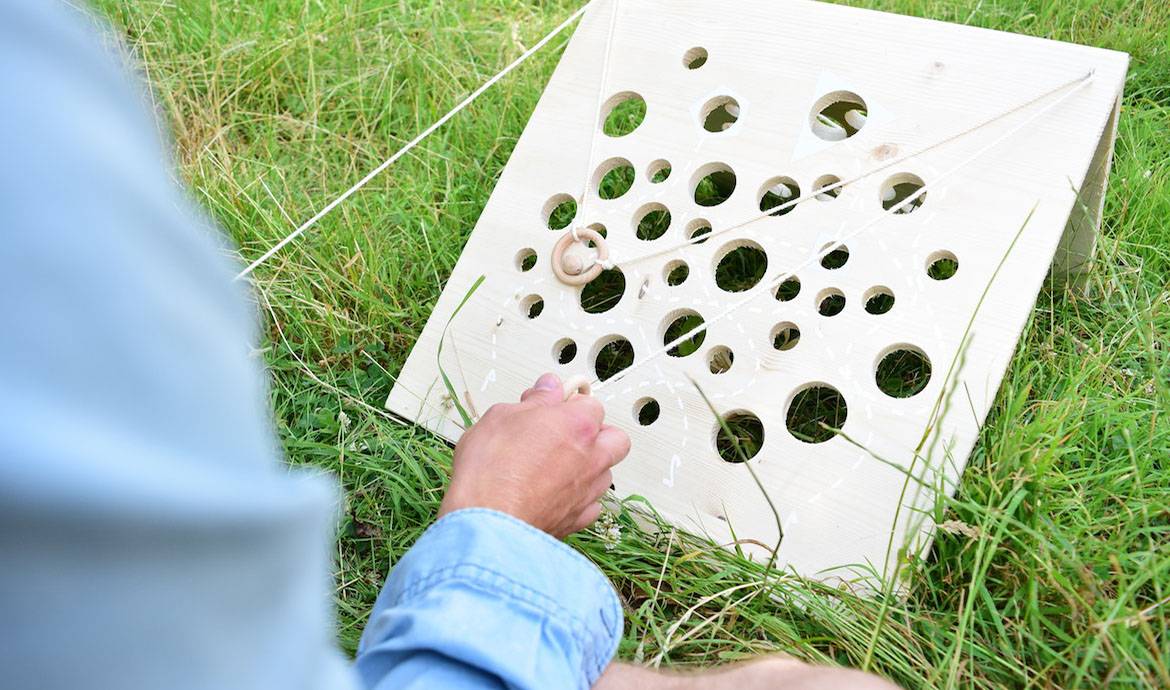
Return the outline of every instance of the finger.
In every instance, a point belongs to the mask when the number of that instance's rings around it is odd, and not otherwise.
[[[589,488],[588,499],[590,502],[594,502],[601,498],[613,483],[612,471],[606,469],[603,473],[593,480]]]
[[[611,467],[621,462],[629,453],[631,446],[631,441],[628,435],[619,428],[607,425],[602,427],[596,438],[595,447],[602,461],[607,466]]]
[[[587,396],[575,395],[566,402],[566,408],[577,414],[581,414],[585,415],[599,427],[601,427],[605,417],[605,409],[601,402],[591,396]]]
[[[545,373],[536,381],[534,386],[526,390],[521,396],[521,402],[535,405],[547,405],[562,402],[563,392],[561,380],[554,373]]]
[[[601,515],[602,507],[600,502],[595,502],[587,506],[576,519],[570,529],[570,533],[579,531],[594,523]]]

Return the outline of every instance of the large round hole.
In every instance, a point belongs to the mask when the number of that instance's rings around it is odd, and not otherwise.
[[[777,177],[769,180],[762,186],[758,194],[760,212],[770,212],[771,216],[782,216],[792,211],[796,206],[795,202],[800,196],[800,188],[798,183],[790,177]]]
[[[729,292],[740,292],[750,289],[759,283],[764,276],[767,268],[767,256],[762,247],[754,243],[737,241],[738,246],[726,252],[718,262],[715,272],[715,280],[718,287]]]
[[[536,294],[532,294],[524,298],[520,303],[521,312],[530,319],[535,319],[543,312],[544,306],[544,301],[542,297]]]
[[[660,159],[652,162],[648,167],[646,173],[647,177],[651,183],[656,184],[662,183],[668,179],[672,171],[671,165],[668,160]]]
[[[689,276],[689,266],[683,260],[675,260],[668,263],[664,269],[663,275],[664,281],[668,286],[675,286],[683,284]]]
[[[739,120],[740,110],[738,102],[730,96],[719,96],[706,102],[701,109],[701,119],[703,128],[709,132],[721,132],[729,129]]]
[[[733,170],[725,164],[719,163],[712,163],[703,166],[697,171],[692,181],[692,191],[695,202],[701,206],[707,207],[716,206],[727,201],[733,193],[736,187],[736,176]]]
[[[815,194],[815,198],[819,201],[825,202],[834,200],[839,196],[842,190],[841,186],[833,187],[842,181],[837,175],[823,175],[815,180],[813,186],[813,190]]]
[[[798,344],[801,335],[798,327],[794,324],[790,322],[783,322],[774,327],[772,331],[772,344],[775,350],[784,351],[790,350]]]
[[[865,303],[865,311],[870,314],[877,315],[885,314],[891,310],[894,305],[895,301],[894,295],[889,288],[882,286],[876,286],[869,289],[864,295]]]
[[[716,422],[715,443],[718,454],[724,461],[732,463],[746,462],[758,454],[764,442],[764,427],[759,418],[750,412],[736,411],[723,416],[722,424]]]
[[[901,346],[882,357],[876,368],[875,377],[878,388],[884,393],[895,398],[908,398],[921,392],[929,383],[931,376],[931,364],[924,352],[912,346]]]
[[[569,225],[577,214],[577,204],[575,199],[567,194],[562,193],[553,196],[546,202],[543,211],[544,222],[550,230],[558,230],[563,229]]]
[[[605,340],[603,345],[599,348],[594,360],[595,372],[599,380],[603,381],[613,377],[633,364],[635,354],[632,344],[627,340],[619,336],[611,336]]]
[[[810,115],[810,126],[815,135],[827,141],[840,141],[854,135],[865,126],[868,114],[865,102],[859,95],[848,91],[835,91],[824,96],[815,103]]]
[[[926,191],[919,193],[925,185],[924,181],[916,175],[909,173],[899,173],[888,178],[881,186],[881,202],[884,210],[892,211],[896,214],[909,214],[922,207],[927,195]]]
[[[518,270],[522,272],[526,272],[532,269],[535,265],[537,261],[537,254],[532,248],[525,248],[516,253],[515,260],[515,265]]]
[[[572,339],[566,338],[562,338],[555,343],[553,347],[553,355],[558,364],[564,365],[570,363],[575,359],[577,352],[577,345]]]
[[[634,416],[640,426],[648,426],[654,423],[660,417],[660,406],[658,402],[652,398],[646,397],[638,400],[634,406]]]
[[[836,430],[841,429],[846,421],[848,412],[846,402],[841,394],[833,387],[822,384],[815,384],[799,391],[791,400],[786,415],[786,428],[796,439],[808,443],[821,443],[829,440],[836,435]]]
[[[668,346],[704,324],[704,318],[696,312],[688,310],[681,310],[673,313],[667,317],[663,331],[663,346]],[[686,357],[697,351],[702,345],[706,336],[706,329],[697,332],[674,345],[668,350],[667,354],[674,357]]]
[[[785,302],[793,300],[799,295],[801,288],[801,282],[796,276],[790,276],[778,285],[774,296],[778,301]]]
[[[734,354],[732,350],[726,346],[716,346],[709,351],[708,356],[708,367],[710,372],[717,375],[724,373],[730,370],[734,362]]]
[[[615,307],[621,299],[625,291],[626,283],[624,275],[620,269],[614,268],[602,271],[598,276],[583,287],[580,294],[580,305],[585,312],[594,314],[603,313]]]
[[[931,254],[927,260],[927,276],[934,280],[948,280],[957,273],[959,265],[957,257],[952,253],[948,251],[939,251]]]
[[[607,200],[616,199],[626,194],[632,187],[636,177],[635,170],[628,160],[620,158],[612,158],[601,164],[595,174],[594,181],[599,197]]]
[[[822,256],[819,264],[824,268],[830,270],[835,270],[844,266],[848,261],[850,254],[847,246],[843,245],[833,246],[837,243],[830,243],[821,248]]]
[[[612,137],[620,137],[630,134],[644,121],[647,109],[644,99],[638,94],[631,92],[622,92],[609,99],[605,105],[604,111],[606,112],[602,127],[605,134]]]
[[[822,291],[818,296],[817,302],[818,308],[818,313],[827,317],[834,316],[842,312],[846,304],[846,299],[843,293],[839,290],[835,288],[829,288]]]
[[[671,214],[665,206],[659,203],[651,203],[643,206],[636,213],[635,233],[638,239],[648,241],[657,239],[666,233],[671,223]]]
[[[685,52],[682,59],[683,64],[687,69],[694,70],[703,66],[708,61],[708,51],[702,47],[693,47]]]
[[[704,219],[699,218],[689,222],[687,226],[687,239],[697,245],[705,243],[710,238],[706,237],[713,231],[710,222]]]

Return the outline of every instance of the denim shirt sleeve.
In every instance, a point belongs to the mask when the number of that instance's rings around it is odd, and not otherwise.
[[[449,514],[433,524],[392,570],[363,634],[356,664],[367,689],[376,690],[396,688],[501,688],[530,689],[591,687],[612,659],[622,630],[622,610],[611,584],[591,562],[565,544],[513,517],[487,509],[466,509]]]

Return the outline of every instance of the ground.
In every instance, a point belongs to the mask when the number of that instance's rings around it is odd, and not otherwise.
[[[1132,55],[1100,251],[1083,293],[1051,287],[1042,294],[956,497],[938,508],[943,528],[927,559],[912,573],[908,599],[836,597],[810,583],[789,581],[778,599],[760,569],[699,541],[638,533],[627,517],[572,540],[612,578],[627,606],[622,658],[673,665],[711,664],[769,651],[871,669],[911,688],[1170,686],[1170,341],[1170,6],[1162,0],[872,0],[861,5],[1123,50]],[[98,7],[124,35],[147,77],[173,136],[181,177],[251,260],[372,168],[574,10],[570,0],[229,1],[100,0]],[[433,518],[449,467],[450,449],[434,437],[389,419],[380,408],[558,58],[561,38],[255,273],[255,286],[265,325],[264,357],[271,369],[274,419],[290,463],[330,470],[345,488],[335,593],[340,645],[351,653],[386,571]]]

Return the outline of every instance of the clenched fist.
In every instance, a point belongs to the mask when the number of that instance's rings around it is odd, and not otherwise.
[[[455,449],[452,480],[440,508],[440,516],[463,508],[480,507],[498,510],[518,518],[560,539],[591,524],[600,515],[600,498],[612,482],[610,469],[628,454],[631,440],[622,430],[604,425],[604,407],[592,397],[576,396],[564,401],[561,381],[554,374],[545,374],[522,395],[519,403],[494,405],[464,434]]]

